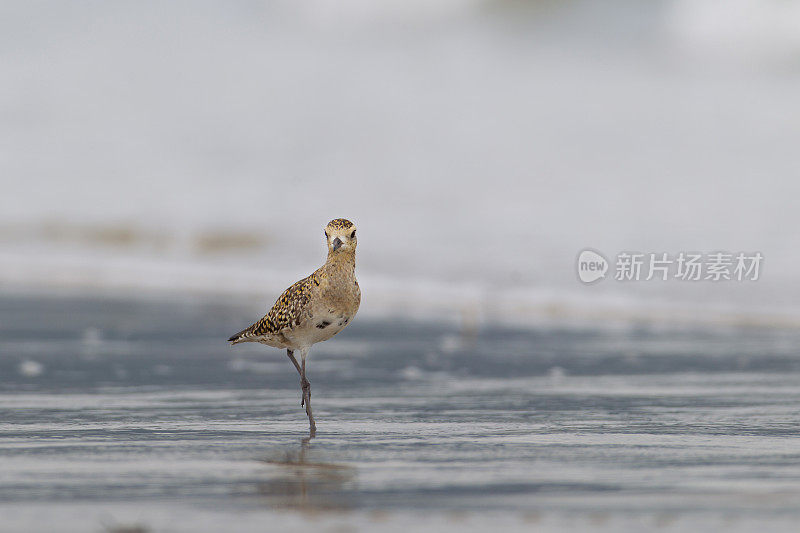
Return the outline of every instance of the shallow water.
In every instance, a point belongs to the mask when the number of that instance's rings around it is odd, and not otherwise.
[[[732,329],[657,329],[643,325],[611,330],[542,329],[514,330],[491,326],[464,332],[453,326],[406,322],[359,320],[332,341],[314,347],[309,364],[318,434],[309,444],[301,441],[308,432],[296,372],[281,351],[256,345],[226,346],[225,339],[258,315],[251,304],[225,305],[198,299],[161,300],[7,295],[0,299],[0,513],[4,531],[48,531],[57,522],[61,531],[94,531],[137,526],[149,531],[217,531],[232,524],[244,531],[308,526],[329,530],[405,531],[422,526],[443,530],[504,529],[747,530],[765,525],[790,531],[800,516],[800,412],[800,335],[793,331]]]

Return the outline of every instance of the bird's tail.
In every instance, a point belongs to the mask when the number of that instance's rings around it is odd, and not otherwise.
[[[231,336],[228,340],[233,345],[243,342],[248,342],[250,339],[253,327],[251,326]]]

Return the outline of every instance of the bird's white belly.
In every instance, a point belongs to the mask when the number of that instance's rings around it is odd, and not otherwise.
[[[345,314],[315,314],[312,318],[308,320],[299,328],[292,332],[291,337],[295,344],[309,346],[329,339],[341,331],[349,324],[351,317]]]

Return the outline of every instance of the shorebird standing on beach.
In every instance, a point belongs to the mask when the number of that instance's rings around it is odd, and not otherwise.
[[[340,218],[329,221],[324,231],[328,249],[327,259],[324,265],[309,276],[295,283],[286,289],[266,315],[257,322],[227,339],[234,345],[243,342],[256,342],[287,350],[288,356],[300,375],[302,392],[301,407],[305,406],[310,425],[310,437],[315,437],[316,427],[310,403],[310,384],[306,376],[306,360],[310,347],[314,344],[329,339],[346,327],[353,319],[359,307],[361,294],[355,275],[356,228],[352,222]],[[294,351],[299,351],[301,363],[295,358]]]

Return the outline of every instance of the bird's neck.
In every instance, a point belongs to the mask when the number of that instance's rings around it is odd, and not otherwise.
[[[341,273],[344,273],[348,275],[354,275],[355,265],[355,251],[342,250],[337,252],[329,251],[326,264],[329,270],[331,269]]]

